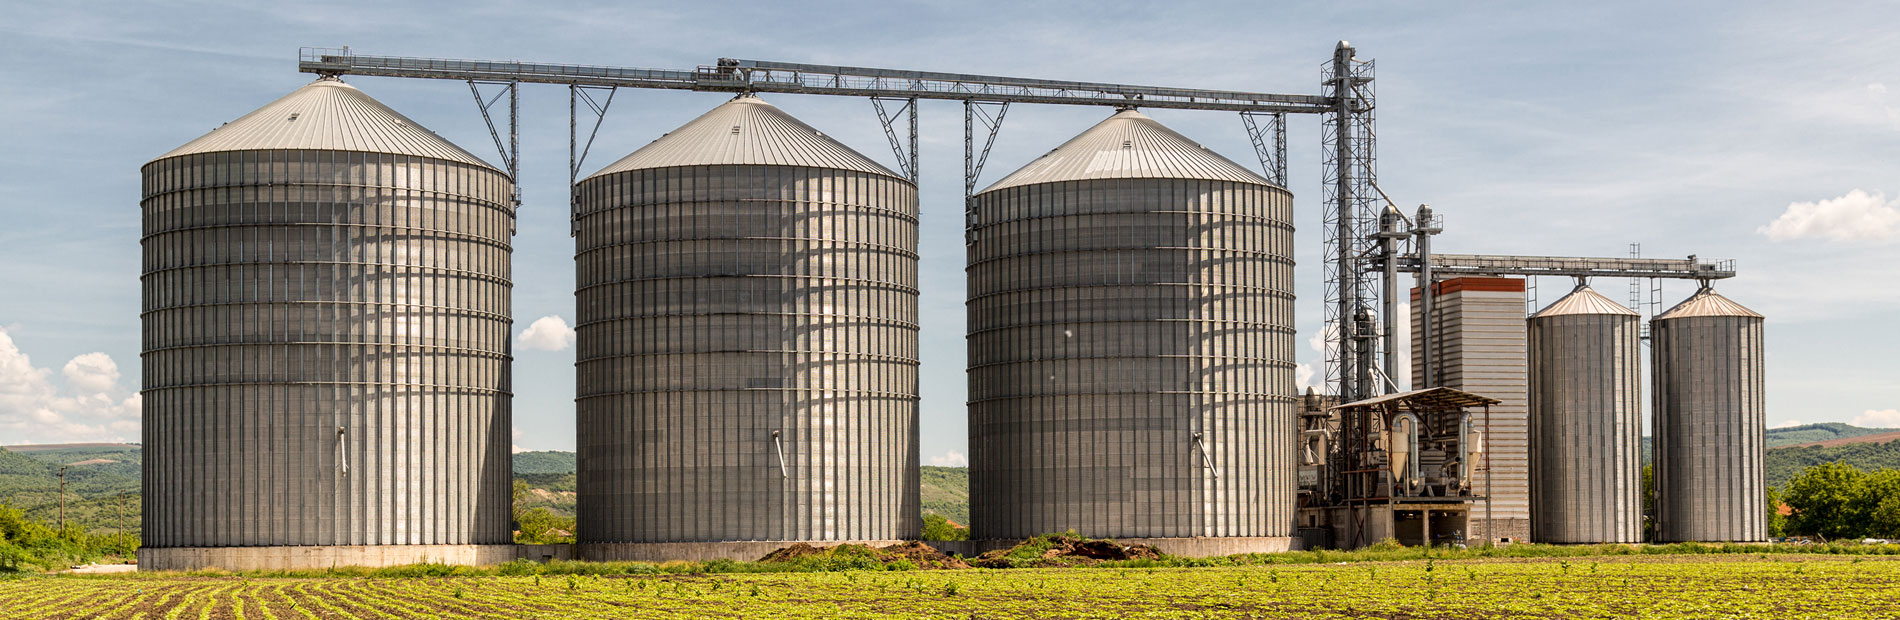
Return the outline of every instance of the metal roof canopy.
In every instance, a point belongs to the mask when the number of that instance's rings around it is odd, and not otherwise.
[[[1449,409],[1502,404],[1501,400],[1443,386],[1405,392],[1389,394],[1334,406],[1328,410],[1337,410],[1372,407],[1395,401],[1412,409],[1428,408],[1435,409]],[[1414,404],[1424,405],[1426,407],[1408,407]]]

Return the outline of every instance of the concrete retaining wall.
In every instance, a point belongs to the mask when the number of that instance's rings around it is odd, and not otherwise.
[[[346,566],[379,567],[424,563],[467,565],[494,565],[518,559],[537,561],[564,560],[658,562],[715,560],[757,561],[765,555],[799,541],[750,541],[738,542],[644,543],[606,543],[531,545],[436,545],[141,548],[138,552],[140,571],[213,569],[236,570],[315,570]],[[1289,551],[1295,547],[1292,537],[1211,537],[1203,538],[1136,538],[1116,539],[1122,544],[1149,544],[1170,555],[1197,557]],[[944,553],[973,557],[990,550],[1007,549],[1022,541],[1010,538],[969,541],[923,541]],[[815,546],[826,547],[847,543],[879,547],[905,542],[898,540],[809,542]]]
[[[140,571],[213,569],[238,570],[310,570],[345,566],[382,567],[430,562],[461,565],[494,565],[517,559],[543,560],[574,559],[573,545],[389,545],[385,546],[312,546],[140,548],[138,554]]]
[[[640,562],[701,561],[724,559],[739,561],[756,561],[775,550],[797,544],[801,541],[738,541],[734,542],[627,543],[584,543],[578,545],[580,558],[589,561],[636,561]],[[827,547],[845,544],[858,544],[877,547],[899,544],[902,540],[881,540],[877,541],[803,541],[816,547]]]

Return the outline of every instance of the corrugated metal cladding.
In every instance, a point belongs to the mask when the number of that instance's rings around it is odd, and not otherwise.
[[[1765,442],[1764,341],[1762,316],[1706,288],[1652,321],[1655,465],[1659,540],[1668,541],[1760,541],[1766,539],[1763,469]]]
[[[1429,384],[1462,390],[1505,401],[1478,415],[1484,444],[1483,461],[1475,471],[1471,487],[1488,498],[1473,506],[1468,522],[1467,540],[1528,540],[1530,536],[1529,427],[1527,398],[1525,288],[1523,279],[1466,277],[1435,282],[1433,307],[1435,375]],[[1422,292],[1412,290],[1412,350],[1424,352]],[[1413,364],[1413,386],[1427,384],[1423,364]]]
[[[1021,537],[1073,529],[1085,535],[1125,537],[1290,536],[1293,519],[1294,443],[1292,212],[1289,193],[1134,111],[1122,111],[974,197],[968,264],[972,535],[985,538]]]
[[[919,528],[917,465],[917,197],[914,185],[757,98],[740,96],[581,182],[577,215],[579,531],[585,543],[790,540],[882,540],[915,537]]]
[[[1639,447],[1641,428],[1640,315],[1582,285],[1573,292],[1528,319],[1530,371],[1532,539],[1552,543],[1634,543],[1643,541]]]
[[[340,81],[318,80],[143,167],[143,339],[144,545],[151,547],[509,543],[511,182],[505,175]]]

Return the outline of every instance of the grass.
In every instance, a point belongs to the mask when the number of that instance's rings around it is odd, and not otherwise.
[[[992,570],[687,573],[660,570],[631,574],[468,574],[456,569],[406,567],[407,572],[327,573],[322,576],[277,577],[199,574],[46,576],[0,579],[0,617],[79,618],[235,617],[239,604],[246,618],[562,617],[575,618],[771,617],[776,618],[1615,618],[1856,618],[1900,615],[1900,557],[1822,554],[1722,553],[1440,558],[1378,562],[1375,550],[1358,561],[1285,563],[1207,567],[1071,568]]]

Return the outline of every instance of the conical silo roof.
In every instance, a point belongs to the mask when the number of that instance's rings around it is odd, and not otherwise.
[[[460,162],[497,169],[343,81],[325,76],[161,156],[157,159],[212,152],[255,150],[325,150],[397,154]]]
[[[1759,318],[1763,316],[1717,293],[1711,288],[1704,287],[1691,296],[1654,319],[1659,320],[1698,317],[1722,317],[1726,316]]]
[[[755,96],[741,95],[719,106],[593,174],[589,178],[633,170],[686,166],[721,165],[771,165],[811,167],[850,170],[899,178],[903,177]]]
[[[1552,316],[1569,315],[1621,315],[1640,316],[1638,313],[1595,291],[1587,286],[1579,286],[1569,294],[1533,315],[1532,319]]]
[[[980,192],[984,193],[1017,186],[1064,181],[1136,178],[1165,179],[1198,179],[1266,185],[1274,185],[1266,179],[1132,109],[1120,111]]]

